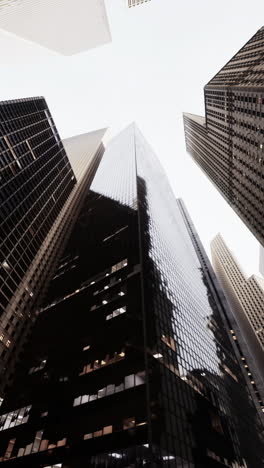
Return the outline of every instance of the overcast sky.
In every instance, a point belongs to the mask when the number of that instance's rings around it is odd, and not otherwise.
[[[45,96],[62,138],[104,127],[110,127],[108,139],[134,120],[157,154],[168,176],[176,196],[183,198],[208,253],[210,254],[210,240],[220,232],[248,275],[258,272],[258,243],[242,222],[186,153],[182,117],[183,111],[204,115],[203,86],[264,23],[264,1],[258,0],[222,0],[218,2],[210,0],[153,0],[135,8],[125,8],[125,0],[106,0],[113,43],[70,57],[63,57],[5,33],[0,33],[0,47],[1,61],[5,66],[1,65],[0,84],[0,100],[19,98],[37,95]]]

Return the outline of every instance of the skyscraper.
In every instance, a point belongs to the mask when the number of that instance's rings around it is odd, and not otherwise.
[[[81,156],[75,151],[73,156],[68,142],[66,141],[77,174],[78,184],[44,98],[38,97],[0,103],[1,135],[0,139],[1,151],[1,179],[0,232],[1,236],[0,255],[0,396],[16,361],[16,357],[34,317],[33,311],[41,297],[60,245],[64,237],[70,230],[67,221],[71,208],[77,201],[82,176],[86,180],[94,171],[93,164],[98,165],[100,158],[97,154],[104,131],[86,136],[86,153]],[[96,140],[92,150],[87,143],[91,138]]]
[[[231,332],[233,339],[237,340],[245,358],[244,364],[263,413],[264,411],[264,319],[263,311],[264,303],[264,279],[253,275],[248,279],[241,269],[230,250],[219,233],[212,242],[211,245],[213,265],[219,281],[230,304],[232,313],[230,317],[231,326]]]
[[[264,276],[264,247],[260,246],[260,258],[259,269],[262,275]]]
[[[64,55],[70,55],[111,42],[111,35],[104,0],[56,0],[55,2],[52,0],[6,0],[0,2],[0,28],[35,43]]]
[[[86,189],[80,212],[42,306],[38,312],[38,318],[16,374],[16,379],[3,404],[0,431],[0,459],[11,466],[58,467],[64,468],[150,466],[201,468],[206,466],[259,468],[263,462],[259,436],[260,424],[236,357],[237,353],[225,329],[225,310],[214,274],[183,203],[174,198],[165,176],[151,149],[133,124],[113,140],[105,151],[90,190]]]
[[[264,247],[264,193],[263,189],[264,167],[264,99],[263,91],[264,75],[264,28],[261,28],[240,50],[209,82],[204,88],[206,118],[189,114],[184,114],[185,137],[187,150],[232,207]]]
[[[128,2],[128,6],[129,8],[145,3],[151,0],[125,0]]]

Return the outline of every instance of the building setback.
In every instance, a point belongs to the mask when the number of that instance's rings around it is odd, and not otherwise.
[[[189,114],[184,114],[184,121],[186,144],[187,150],[205,173],[263,246],[264,246],[264,97],[263,89],[264,81],[264,30],[263,26],[214,77],[205,87],[204,91],[205,101],[205,118]]]
[[[76,1],[70,0],[30,0],[3,0],[0,6],[0,28],[35,43],[64,55],[72,55],[111,42],[111,35],[104,0],[80,0]]]
[[[115,138],[107,148],[90,189],[86,188],[78,217],[41,308],[32,334],[15,375],[15,380],[1,408],[0,455],[3,466],[41,468],[54,466],[63,468],[148,466],[153,467],[242,467],[259,468],[263,462],[259,433],[261,426],[236,357],[237,351],[226,330],[225,310],[214,274],[182,201],[175,199],[164,174],[151,149],[133,124]]]
[[[264,280],[254,274],[248,279],[241,269],[230,250],[229,250],[220,234],[218,234],[211,243],[212,259],[215,272],[231,307],[232,314],[230,318],[231,327],[230,331],[234,340],[238,342],[238,344],[242,351],[244,358],[243,364],[247,370],[248,376],[259,403],[260,408],[264,413],[264,370],[263,366],[264,360],[264,317],[263,313],[264,297]]]
[[[59,253],[58,249],[71,230],[67,219],[71,210],[78,202],[81,186],[84,180],[88,183],[101,159],[102,151],[100,145],[104,130],[87,135],[86,139],[95,141],[92,150],[80,155],[76,151],[72,154],[68,145],[76,169],[77,181],[47,105],[45,99],[40,97],[0,103],[1,149],[0,165],[1,163],[0,240],[0,398],[9,382],[10,374],[16,362],[16,357],[34,319],[34,311],[43,294],[47,282]]]

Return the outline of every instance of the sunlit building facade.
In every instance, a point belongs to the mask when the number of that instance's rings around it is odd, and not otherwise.
[[[205,117],[188,114],[184,114],[184,121],[186,144],[187,150],[195,161],[205,173],[263,246],[264,246],[264,193],[263,189],[264,167],[264,95],[263,91],[264,79],[264,28],[261,28],[217,74],[211,79],[204,89],[205,103]]]
[[[0,5],[0,28],[8,32],[46,48],[53,50],[62,55],[72,55],[111,42],[111,36],[105,4],[104,0],[55,0],[1,0]]]
[[[86,188],[80,211],[42,306],[38,311],[38,318],[16,374],[16,379],[2,406],[0,431],[1,463],[13,467],[59,467],[63,468],[102,467],[169,467],[202,468],[207,467],[259,468],[263,463],[263,452],[259,438],[260,422],[251,399],[237,360],[237,352],[226,330],[225,308],[214,274],[192,223],[182,201],[175,199],[157,159],[137,128],[133,124],[115,138],[107,147],[90,189]]]
[[[264,277],[264,247],[260,246],[260,255],[259,259],[260,257],[259,266],[259,270]]]
[[[264,413],[264,316],[263,312],[264,308],[264,279],[254,275],[249,278],[246,277],[232,253],[228,248],[220,234],[218,234],[211,243],[212,259],[213,265],[218,279],[231,307],[232,315],[230,319],[232,326],[230,333],[241,349],[244,357],[243,365],[246,369],[248,376],[260,405],[260,408]]]

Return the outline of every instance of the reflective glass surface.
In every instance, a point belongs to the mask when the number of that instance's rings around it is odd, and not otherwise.
[[[115,138],[107,148],[90,190],[86,193],[80,214],[53,279],[19,370],[15,384],[3,406],[4,416],[30,405],[29,422],[0,433],[1,460],[13,457],[13,466],[18,466],[20,459],[29,466],[33,456],[35,468],[61,463],[62,468],[137,467],[203,468],[207,467],[258,468],[262,466],[260,442],[258,436],[258,420],[227,333],[223,313],[224,308],[215,292],[214,278],[198,237],[182,202],[175,199],[162,169],[151,149],[133,124]],[[44,425],[43,413],[48,415]]]
[[[143,256],[143,269],[147,349],[151,350],[159,365],[159,371],[162,377],[159,392],[160,406],[166,409],[162,431],[153,424],[153,441],[159,440],[162,449],[167,451],[168,455],[175,456],[180,466],[209,466],[215,460],[227,466],[261,466],[262,450],[258,440],[259,421],[252,404],[246,384],[242,375],[216,302],[212,294],[213,277],[208,279],[208,272],[198,255],[193,240],[197,235],[195,231],[187,230],[184,205],[175,199],[164,173],[151,149],[137,129],[135,129],[139,216]],[[153,367],[149,358],[149,367]]]

